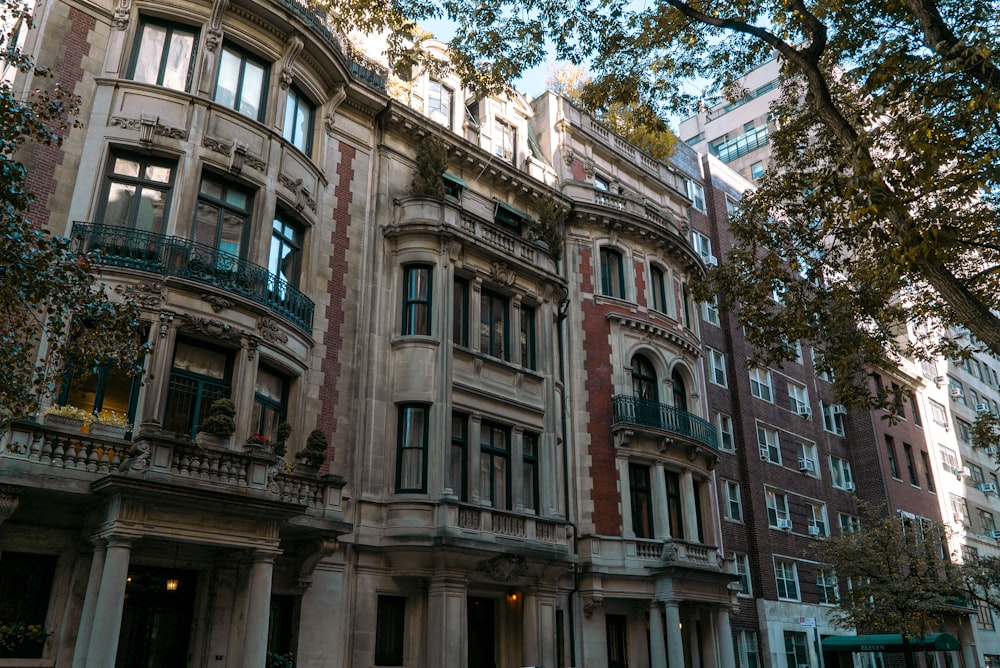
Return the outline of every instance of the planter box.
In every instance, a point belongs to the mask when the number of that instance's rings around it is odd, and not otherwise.
[[[128,430],[127,428],[98,422],[95,422],[91,424],[89,431],[91,435],[124,439]]]
[[[84,421],[80,419],[71,417],[52,414],[46,414],[43,418],[43,423],[47,426],[56,427],[67,430],[76,431],[81,431],[84,425]]]

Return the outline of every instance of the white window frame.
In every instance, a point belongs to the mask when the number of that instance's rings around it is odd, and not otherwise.
[[[801,601],[801,591],[798,578],[797,569],[797,563],[793,560],[776,557],[774,557],[774,571],[777,591],[779,600],[792,601]],[[790,586],[794,587],[794,596],[789,596],[788,587]],[[784,588],[784,595],[781,593]]]
[[[777,520],[790,520],[787,495],[783,493],[770,489],[765,489],[765,495],[768,512],[769,528],[778,528]]]
[[[840,404],[825,404],[821,400],[820,405],[823,416],[823,422],[824,430],[839,436],[844,436],[845,432],[842,412],[843,408]]]
[[[753,594],[752,582],[748,555],[744,553],[736,553],[734,556],[736,570],[736,574],[740,577],[740,585],[742,591],[738,592],[738,597],[752,598]]]
[[[778,465],[782,464],[779,434],[777,430],[766,427],[758,423],[756,428],[758,444],[762,458],[767,461]]]
[[[846,513],[838,513],[838,526],[839,524],[841,534],[854,533],[860,531],[861,525],[860,518],[856,516]]]
[[[773,403],[773,388],[771,376],[769,369],[757,368],[749,369],[751,395],[768,402]]]
[[[760,657],[759,644],[757,632],[753,630],[740,630],[738,638],[739,656],[740,668],[760,668],[761,664]],[[752,663],[751,656],[753,657]]]
[[[728,380],[725,355],[722,353],[711,348],[708,348],[706,358],[708,363],[709,379],[712,383],[728,389]]]
[[[819,469],[816,446],[812,443],[801,441],[796,441],[797,465],[798,470],[802,473],[814,477],[819,477]],[[806,464],[805,468],[802,464]]]
[[[840,601],[836,575],[832,569],[822,568],[816,569],[816,579],[818,602],[822,605],[838,605]],[[830,595],[832,592],[832,601]]]
[[[732,416],[720,412],[716,414],[716,421],[718,437],[719,449],[725,451],[735,451],[735,445]]]
[[[809,526],[814,526],[818,527],[820,531],[818,535],[824,537],[829,535],[829,527],[827,519],[827,513],[825,504],[810,502],[806,504],[807,508],[807,522]]]
[[[850,462],[844,459],[834,456],[830,456],[830,462],[831,476],[833,487],[850,491],[854,491],[853,473],[852,472]]]
[[[714,257],[712,251],[712,243],[709,237],[697,231],[692,230],[692,247],[706,265],[711,263],[710,258]]]
[[[724,488],[726,505],[725,506],[725,519],[739,523],[743,523],[743,509],[739,483],[731,480],[724,480]]]
[[[811,419],[811,408],[808,391],[807,387],[792,382],[788,382],[787,387],[789,399],[789,409],[794,413],[798,415],[803,415],[803,408],[807,418]]]
[[[702,319],[706,322],[715,326],[721,326],[721,322],[717,296],[713,296],[711,300],[707,301],[701,303]]]
[[[692,179],[685,179],[686,193],[688,198],[692,200],[692,205],[698,210],[702,212],[707,212],[704,187]]]

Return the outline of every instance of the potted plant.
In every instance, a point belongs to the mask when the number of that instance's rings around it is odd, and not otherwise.
[[[276,436],[273,448],[273,454],[279,457],[283,457],[287,451],[286,442],[293,430],[291,424],[286,421],[278,424],[276,431]]]
[[[442,139],[433,135],[426,135],[418,144],[415,160],[416,165],[411,186],[411,194],[416,197],[429,197],[440,199],[445,196],[445,185],[442,175],[447,168],[447,147]]]
[[[43,417],[44,423],[48,426],[58,426],[76,431],[80,431],[85,425],[89,425],[93,420],[93,416],[86,411],[77,407],[70,405],[54,405],[46,408],[43,413]]]
[[[200,445],[213,445],[219,447],[228,446],[230,437],[236,430],[235,416],[236,412],[235,405],[231,399],[221,398],[212,403],[209,410],[209,415],[199,427],[199,431],[196,435],[196,442]]]
[[[271,444],[271,440],[267,437],[256,431],[247,439],[245,446],[245,450],[249,450],[260,451],[269,448]]]
[[[41,658],[44,642],[47,635],[41,624],[26,624],[22,622],[14,622],[0,621],[0,658]]]
[[[131,430],[132,426],[125,414],[108,409],[103,409],[95,415],[95,420],[90,427],[90,434],[97,436],[108,436],[118,438],[124,438],[127,432]]]
[[[317,428],[312,431],[307,438],[304,449],[299,452],[295,455],[297,463],[301,468],[308,472],[316,473],[326,460],[326,453],[328,446],[328,442],[323,430]]]

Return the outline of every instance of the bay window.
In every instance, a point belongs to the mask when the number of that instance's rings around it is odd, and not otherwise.
[[[402,493],[426,493],[427,454],[429,406],[423,405],[400,405],[398,415],[398,451],[396,485],[396,491]]]
[[[217,81],[213,99],[220,104],[258,121],[264,121],[264,102],[267,89],[268,67],[242,50],[229,44],[222,46]]]
[[[137,33],[132,59],[127,77],[138,82],[152,84],[179,91],[190,91],[199,33],[195,29],[166,22],[144,19]]]

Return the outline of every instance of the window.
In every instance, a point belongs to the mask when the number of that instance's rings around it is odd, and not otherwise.
[[[650,268],[652,299],[653,309],[663,313],[667,313],[666,284],[665,276],[663,270],[656,266],[651,266]]]
[[[953,494],[949,494],[950,504],[952,512],[952,521],[961,524],[965,524],[968,522],[970,517],[967,504],[967,500],[963,497]]]
[[[6,623],[17,622],[45,627],[57,559],[56,555],[49,555],[26,553],[4,550],[0,556],[0,616]],[[43,643],[22,642],[14,645],[14,649],[2,656],[14,658],[42,658]],[[16,641],[8,635],[8,639]]]
[[[611,187],[610,184],[610,180],[600,175],[595,175],[594,180],[594,189],[605,192],[610,192]]]
[[[692,245],[695,251],[706,264],[710,264],[713,256],[712,251],[712,244],[710,238],[700,232],[692,231]]]
[[[792,412],[804,417],[811,417],[811,410],[807,388],[794,383],[788,383],[787,385],[789,400],[789,407]]]
[[[926,451],[921,451],[920,455],[928,491],[932,492],[936,492],[930,460]]]
[[[315,106],[295,86],[290,86],[287,93],[283,131],[283,138],[304,153],[310,156],[312,150],[313,128],[315,113]]]
[[[164,222],[168,215],[176,163],[150,157],[121,152],[112,152],[107,169],[104,190],[96,216],[99,223],[159,234],[164,233]]]
[[[829,535],[826,517],[826,509],[824,504],[806,503],[806,514],[808,525],[811,528],[810,535],[825,536]]]
[[[427,115],[434,121],[448,128],[452,128],[452,113],[454,98],[454,93],[452,89],[446,86],[441,82],[433,78],[428,81],[427,104]]]
[[[733,431],[733,425],[731,416],[722,413],[718,413],[716,422],[719,441],[719,449],[724,450],[731,451],[735,450],[735,445]]]
[[[888,461],[889,463],[891,476],[895,479],[901,479],[897,458],[894,440],[890,435],[885,435],[885,442]]]
[[[709,367],[709,380],[718,385],[724,387],[728,387],[726,368],[726,362],[724,354],[715,350],[708,348],[707,360]]]
[[[717,296],[713,296],[711,300],[702,302],[701,307],[703,320],[715,326],[719,326],[721,321],[719,311],[718,300]]]
[[[398,416],[398,458],[396,482],[396,491],[402,493],[426,493],[427,453],[429,407],[425,405],[400,405]]]
[[[752,597],[752,584],[750,572],[749,558],[747,554],[735,553],[735,562],[736,572],[739,577],[740,591],[738,595],[748,597]]]
[[[134,81],[156,85],[180,91],[190,91],[195,59],[194,56],[198,39],[197,30],[164,22],[144,20],[137,33],[133,57],[128,77]]]
[[[799,600],[799,591],[796,562],[776,558],[774,564],[775,575],[777,587],[778,598],[786,600]]]
[[[959,402],[963,405],[967,405],[965,396],[964,385],[958,380],[949,376],[948,379],[949,389],[952,400]]]
[[[754,396],[769,402],[772,402],[772,393],[771,378],[769,370],[757,368],[749,369],[751,394]]]
[[[913,456],[912,447],[910,444],[904,443],[903,445],[904,455],[906,462],[909,479],[912,486],[919,486],[919,481],[917,475],[915,462]]]
[[[766,501],[769,523],[770,528],[790,528],[790,524],[787,497],[785,494],[776,492],[767,488],[766,493]],[[783,525],[787,523],[788,527]]]
[[[507,340],[508,322],[508,299],[503,296],[484,290],[481,293],[480,326],[480,351],[489,356],[505,360],[509,359]]]
[[[164,416],[164,430],[194,436],[198,425],[207,417],[210,406],[215,400],[230,397],[233,356],[232,351],[212,347],[200,341],[177,339],[168,385]]]
[[[243,258],[250,229],[252,202],[252,193],[247,189],[210,174],[204,174],[201,180],[193,229],[193,240],[206,247],[227,254],[222,257],[215,255],[212,264],[220,269],[235,269],[234,258]]]
[[[603,247],[600,251],[601,294],[620,299],[625,299],[624,274],[624,266],[622,255],[613,249]]]
[[[971,446],[973,442],[973,429],[971,424],[960,419],[956,419],[956,429],[959,440],[963,443]]]
[[[606,627],[607,661],[608,668],[626,668],[628,664],[628,636],[627,632],[628,622],[626,615],[612,614],[605,614]]]
[[[538,513],[539,509],[538,449],[539,439],[537,434],[525,432],[522,438],[522,506]]]
[[[834,487],[851,491],[854,490],[853,476],[851,468],[850,462],[844,459],[836,457],[831,457],[830,460],[832,482]]]
[[[127,416],[131,422],[133,418],[141,384],[141,377],[131,377],[124,371],[109,365],[100,366],[95,368],[90,363],[71,357],[66,362],[66,377],[58,399],[59,405],[71,405],[82,409],[90,413],[97,413],[103,410],[113,411]],[[148,340],[148,329],[142,329],[136,337],[141,341]],[[75,333],[80,323],[75,322],[72,329]]]
[[[739,668],[760,668],[759,657],[757,631],[741,630],[738,635],[739,661]]]
[[[928,400],[932,421],[936,424],[948,428],[949,424],[946,411],[944,406],[932,400]]]
[[[682,518],[682,507],[680,485],[680,475],[674,471],[666,471],[665,474],[667,505],[668,523],[669,531],[672,538],[680,540],[684,540],[685,536]]]
[[[796,442],[796,447],[798,470],[802,473],[812,476],[818,476],[817,456],[815,444],[800,442]]]
[[[828,405],[820,401],[820,407],[823,414],[824,425],[824,429],[829,432],[842,436],[845,434],[843,419],[845,411],[844,407],[839,404]]]
[[[781,465],[781,456],[779,442],[778,431],[758,425],[757,428],[757,436],[760,453],[761,458],[772,463]]]
[[[750,168],[751,172],[751,176],[752,180],[756,180],[762,177],[764,173],[764,165],[762,161],[758,161],[753,163]]]
[[[261,365],[256,374],[253,412],[250,425],[254,431],[269,439],[273,444],[277,436],[277,425],[286,420],[288,389],[289,383],[284,376]]]
[[[404,267],[404,294],[402,335],[431,335],[431,295],[432,267],[424,265],[409,265]]]
[[[809,665],[809,656],[806,635],[804,632],[800,632],[784,631],[785,650],[787,664],[790,668]]]
[[[986,630],[993,631],[995,626],[991,609],[989,603],[985,601],[978,600],[975,602],[976,608],[975,612],[977,628],[981,630]]]
[[[380,666],[404,666],[404,627],[406,598],[397,596],[379,595],[377,601],[377,607],[375,637],[375,649],[374,664]]]
[[[942,467],[948,474],[954,474],[954,471],[960,467],[959,459],[955,451],[949,448],[942,446],[938,446],[940,456],[942,463]]]
[[[813,366],[816,377],[827,382],[833,382],[833,374],[821,352],[813,348],[812,351]]]
[[[263,121],[265,93],[267,88],[268,69],[264,64],[242,51],[231,45],[224,45],[222,49],[216,86],[214,100],[220,104],[258,121]]]
[[[922,426],[922,420],[917,399],[915,395],[910,395],[909,399],[912,413],[913,417],[913,421],[916,426]]]
[[[465,414],[456,413],[452,415],[451,442],[449,450],[445,485],[459,500],[466,501],[468,497],[466,480],[468,443],[468,418]]]
[[[510,510],[509,440],[509,430],[505,427],[484,421],[481,426],[480,445],[480,493],[483,499],[495,508]]]
[[[652,502],[650,484],[650,471],[648,466],[630,463],[628,468],[633,532],[637,538],[650,539],[654,537],[654,531],[652,513]]]
[[[463,192],[466,186],[466,182],[460,178],[447,172],[441,174],[444,185],[446,198],[450,198],[456,201],[461,201]]]
[[[992,513],[983,509],[977,509],[980,527],[983,535],[992,536],[992,532],[996,531],[996,526],[994,517]]]
[[[844,513],[838,514],[841,533],[854,533],[860,531],[860,518]]]
[[[468,347],[469,343],[469,282],[462,278],[456,278],[454,283],[453,302],[453,333],[452,331],[453,342],[457,345]]]
[[[536,362],[535,317],[535,308],[521,304],[520,316],[520,343],[521,365],[529,369],[533,370],[537,369]]]
[[[515,153],[516,133],[514,127],[508,123],[498,118],[494,120],[493,143],[493,150],[494,154],[511,163],[515,163]]]
[[[692,200],[692,205],[700,211],[705,212],[706,210],[705,195],[703,186],[690,179],[685,179],[686,190],[688,198]]]
[[[740,486],[737,482],[729,481],[724,481],[725,495],[726,499],[725,518],[738,522],[743,522],[742,507],[742,503],[740,493]]]
[[[839,594],[837,586],[836,577],[832,570],[824,569],[820,569],[816,571],[816,581],[818,593],[818,601],[820,604],[835,605],[839,603]]]
[[[271,274],[281,278],[287,285],[298,288],[301,271],[302,249],[303,232],[300,226],[290,221],[284,213],[275,216],[272,225],[272,231],[269,252],[268,269]],[[285,287],[279,285],[276,290],[283,296]]]

